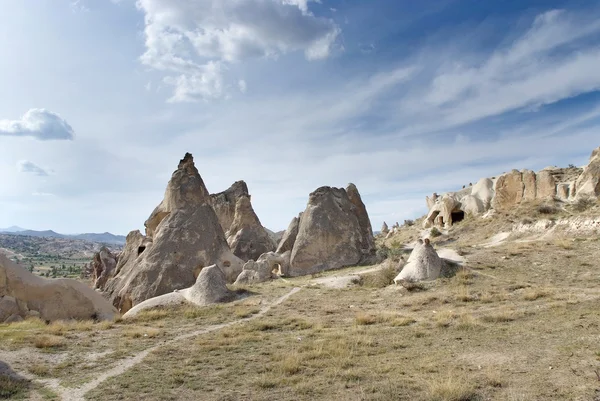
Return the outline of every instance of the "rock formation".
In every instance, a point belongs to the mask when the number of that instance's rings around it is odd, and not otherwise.
[[[242,272],[238,277],[234,284],[240,285],[264,282],[276,277],[276,273],[282,275],[287,275],[289,270],[290,256],[290,251],[280,254],[273,252],[262,254],[256,261],[250,260],[245,264]]]
[[[281,240],[277,248],[276,253],[281,254],[292,250],[298,234],[299,226],[302,215],[301,212],[298,217],[294,217],[290,223]]]
[[[350,201],[355,207],[355,213],[358,219],[359,226],[361,231],[361,249],[364,254],[363,260],[375,254],[375,242],[372,228],[368,214],[359,192],[354,184],[350,183],[346,188],[346,192]]]
[[[204,306],[216,303],[230,302],[238,298],[235,292],[229,290],[226,285],[226,279],[224,274],[218,266],[214,265],[202,269],[193,286],[149,299],[142,302],[135,306],[124,314],[123,318],[130,318],[135,316],[140,312],[147,309],[177,305],[189,303],[198,306]]]
[[[93,288],[103,288],[107,281],[113,274],[117,265],[118,257],[111,252],[108,248],[102,247],[94,256],[90,264],[89,268],[91,272],[91,276],[94,282]]]
[[[110,320],[117,316],[117,311],[98,293],[81,282],[70,279],[46,279],[34,275],[25,269],[16,265],[3,255],[0,254],[0,322],[9,321],[15,321],[28,316],[38,316],[42,319],[48,321],[74,319],[87,319]]]
[[[426,228],[436,225],[448,228],[458,219],[467,214],[474,215],[482,215],[492,210],[508,210],[524,202],[543,201],[558,199],[564,202],[571,202],[582,197],[600,197],[600,147],[593,151],[589,164],[582,169],[571,165],[567,168],[548,167],[536,173],[530,170],[513,170],[498,177],[481,179],[475,186],[470,186],[456,192],[451,192],[440,196],[434,193],[432,197],[425,197],[429,212],[422,225]]]
[[[343,189],[327,187],[321,187],[310,194],[308,204],[299,221],[298,232],[293,245],[288,273],[292,277],[358,264],[363,262],[374,254],[374,241],[370,223],[365,209],[356,206],[360,198],[356,189],[352,184],[349,188],[355,203],[350,198],[347,191]]]
[[[577,192],[576,195],[578,198],[587,197],[596,197],[600,196],[600,147],[597,147],[592,153],[589,164],[585,167],[583,171],[576,181],[575,187]]]
[[[234,255],[245,261],[252,260],[257,260],[263,253],[275,251],[277,245],[267,231],[261,224],[252,207],[249,196],[240,196],[236,202],[234,219],[227,234],[227,241]]]
[[[231,185],[231,187],[222,192],[210,195],[212,205],[224,233],[227,233],[230,229],[235,217],[236,203],[242,197],[250,197],[247,185],[244,181],[237,181]]]
[[[436,252],[428,239],[423,240],[419,239],[401,272],[396,277],[393,281],[397,284],[403,281],[413,282],[422,281],[429,281],[437,279],[439,277],[443,267],[443,261]]]
[[[109,280],[103,288],[114,305],[123,313],[142,301],[193,285],[202,268],[215,264],[221,269],[228,281],[233,282],[242,270],[243,262],[232,253],[225,239],[225,235],[213,208],[210,196],[194,164],[192,155],[188,153],[180,162],[167,186],[164,198],[146,222],[146,237],[137,231],[131,232],[127,237],[126,245],[119,258],[114,277]]]
[[[386,222],[384,221],[381,229],[381,233],[387,235],[389,232],[389,228]]]

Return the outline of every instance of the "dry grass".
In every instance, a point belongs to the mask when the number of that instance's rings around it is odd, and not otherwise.
[[[33,344],[36,348],[43,349],[50,349],[61,348],[65,346],[67,342],[62,337],[54,335],[42,335],[34,338]]]
[[[428,386],[427,401],[475,401],[480,399],[472,382],[463,378],[458,378],[454,375],[450,375],[444,378],[436,378],[429,383]]]
[[[124,329],[123,336],[136,339],[143,338],[152,338],[159,337],[164,332],[161,330],[156,328],[148,327],[132,327],[125,330]]]
[[[0,375],[0,399],[22,399],[27,393],[29,389],[29,382],[23,379],[19,379],[15,378],[5,375]]]

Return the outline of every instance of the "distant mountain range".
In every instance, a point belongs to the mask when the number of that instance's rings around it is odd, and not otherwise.
[[[70,239],[81,240],[92,242],[121,245],[125,244],[126,237],[121,235],[115,235],[107,232],[103,233],[88,233],[72,235],[59,234],[52,230],[38,231],[25,229],[15,226],[5,228],[0,228],[0,233],[23,236]]]

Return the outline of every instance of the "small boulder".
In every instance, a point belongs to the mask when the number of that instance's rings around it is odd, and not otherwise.
[[[250,260],[245,264],[242,272],[238,277],[234,284],[240,285],[265,282],[270,280],[275,277],[274,271],[276,271],[282,275],[286,275],[289,268],[290,252],[288,251],[281,255],[274,252],[265,253],[259,257],[257,261]]]
[[[0,322],[4,321],[12,315],[20,312],[17,302],[15,298],[10,296],[5,296],[0,299]]]
[[[436,280],[440,275],[443,265],[443,261],[438,255],[428,239],[423,240],[419,239],[409,257],[406,264],[400,273],[396,277],[393,281],[397,284],[403,281],[413,282],[422,281],[429,281]]]
[[[135,316],[143,310],[189,303],[198,306],[204,306],[217,303],[231,302],[237,298],[237,294],[227,288],[227,281],[224,273],[218,266],[213,265],[203,269],[200,273],[194,285],[188,288],[166,294],[146,300],[136,305],[123,315],[123,318],[130,318]]]

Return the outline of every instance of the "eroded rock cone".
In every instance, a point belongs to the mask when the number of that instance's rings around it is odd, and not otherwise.
[[[350,201],[355,207],[355,214],[359,223],[361,234],[361,250],[363,254],[362,262],[365,262],[367,258],[371,257],[375,255],[375,242],[372,228],[368,214],[357,187],[351,183],[346,187],[346,192]]]
[[[103,288],[109,278],[114,272],[119,258],[111,252],[108,248],[102,247],[99,252],[96,253],[90,263],[90,267],[92,278],[94,281],[94,288]]]
[[[213,208],[224,232],[227,233],[230,229],[235,217],[235,213],[237,201],[242,197],[249,197],[249,193],[247,185],[244,181],[237,181],[231,185],[231,187],[222,192],[210,195]]]
[[[194,284],[198,275],[203,268],[215,264],[221,269],[228,281],[233,282],[242,270],[243,262],[231,252],[205,186],[194,164],[192,156],[188,153],[180,162],[167,186],[164,199],[146,222],[146,237],[135,231],[128,235],[125,248],[120,256],[115,276],[106,283],[105,290],[113,303],[121,312],[125,312],[135,305],[147,299],[168,293],[176,289],[186,288]]]
[[[275,250],[277,246],[275,242],[261,223],[258,217],[252,207],[249,196],[241,196],[237,201],[235,211],[235,218],[231,225],[228,235],[227,241],[233,253],[243,261],[256,260],[264,253],[271,252]]]
[[[289,276],[295,276],[304,275],[326,270],[359,264],[366,254],[370,254],[371,250],[365,249],[372,240],[372,232],[370,232],[371,239],[364,239],[363,236],[367,229],[361,226],[360,212],[350,199],[345,189],[322,187],[310,194],[307,207],[301,217],[297,236],[293,246],[290,263]]]
[[[221,269],[217,265],[213,265],[203,269],[200,273],[193,286],[182,290],[176,291],[156,297],[147,300],[138,304],[124,314],[123,318],[130,318],[136,316],[139,312],[149,309],[189,303],[198,306],[204,306],[216,303],[230,302],[237,298],[236,293],[227,288],[227,281],[225,276]]]
[[[294,217],[290,223],[281,240],[278,246],[276,251],[278,254],[282,254],[288,252],[292,250],[297,237],[302,213],[300,213],[298,217]]]
[[[111,320],[118,314],[114,307],[97,292],[78,281],[70,279],[46,279],[34,275],[25,269],[16,265],[0,253],[0,321],[6,320],[17,321],[18,317],[37,316],[46,321],[77,319],[88,319]]]
[[[440,275],[443,265],[442,259],[440,258],[428,239],[423,240],[419,239],[416,244],[404,267],[394,280],[396,284],[400,283],[402,281],[414,282],[421,281],[429,281],[437,279]]]

